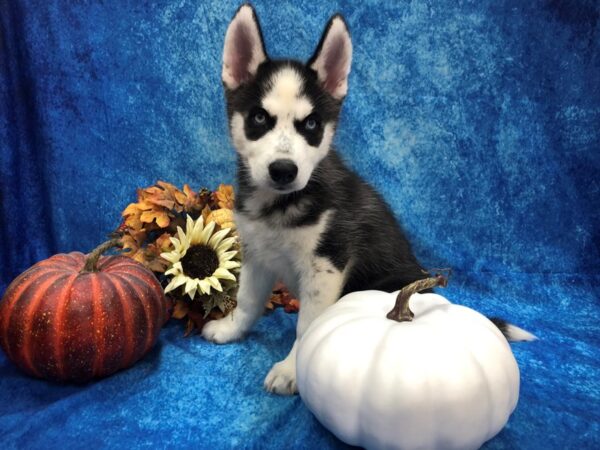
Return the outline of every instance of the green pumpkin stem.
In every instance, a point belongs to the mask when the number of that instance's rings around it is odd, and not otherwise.
[[[402,288],[398,295],[393,309],[387,314],[386,318],[399,322],[412,321],[414,314],[410,309],[409,304],[409,300],[412,295],[417,292],[435,287],[447,287],[448,278],[444,275],[436,274],[435,276],[419,280],[416,281]]]
[[[98,271],[97,266],[98,261],[101,255],[111,248],[116,247],[122,247],[122,242],[120,238],[115,238],[101,244],[89,253],[87,256],[84,266],[80,272],[81,273],[96,272]]]

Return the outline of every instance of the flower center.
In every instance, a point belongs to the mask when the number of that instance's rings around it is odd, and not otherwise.
[[[219,266],[219,259],[214,249],[206,245],[194,245],[188,249],[185,256],[181,260],[183,272],[187,277],[202,279],[211,276]]]

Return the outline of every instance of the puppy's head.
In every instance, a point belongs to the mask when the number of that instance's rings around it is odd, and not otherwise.
[[[330,19],[314,54],[306,63],[288,60],[270,60],[266,53],[259,23],[254,10],[250,5],[243,5],[236,13],[229,26],[225,37],[222,76],[226,94],[229,123],[233,143],[254,186],[283,194],[289,193],[303,189],[309,181],[314,169],[329,151],[342,101],[346,94],[352,54],[352,46],[347,26],[339,14]]]

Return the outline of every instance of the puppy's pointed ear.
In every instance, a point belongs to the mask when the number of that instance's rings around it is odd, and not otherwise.
[[[226,87],[231,90],[236,89],[239,85],[252,79],[256,74],[259,65],[267,59],[260,27],[256,14],[252,6],[248,4],[244,4],[238,10],[234,16],[226,32],[223,56],[222,79]]]
[[[316,71],[322,87],[336,99],[341,99],[346,95],[348,86],[348,77],[350,70],[352,55],[352,45],[350,35],[346,24],[342,16],[338,14],[330,19],[325,29],[315,52],[307,64],[312,69]]]

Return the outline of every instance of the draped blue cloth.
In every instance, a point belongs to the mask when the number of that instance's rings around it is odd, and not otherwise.
[[[424,267],[453,266],[455,274],[444,296],[487,314],[501,316],[537,334],[538,342],[513,345],[522,378],[520,403],[504,431],[485,445],[485,449],[596,448],[600,439],[599,241],[600,237],[600,8],[595,0],[557,1],[485,0],[472,2],[414,0],[399,2],[255,2],[271,57],[309,58],[327,19],[336,11],[344,13],[353,35],[354,55],[349,89],[335,143],[347,162],[383,193],[403,225]],[[235,154],[228,137],[220,73],[224,31],[238,4],[230,1],[183,0],[179,2],[0,0],[0,295],[13,278],[39,260],[58,252],[89,251],[120,224],[120,211],[135,198],[135,189],[163,180],[196,188],[234,182]],[[345,446],[315,420],[298,397],[277,397],[262,391],[262,381],[272,363],[284,357],[291,346],[296,317],[280,310],[262,319],[246,341],[220,347],[196,337],[183,338],[182,324],[173,321],[166,325],[154,350],[133,368],[85,386],[63,385],[27,378],[0,353],[0,440],[3,448],[232,448],[340,448]]]

